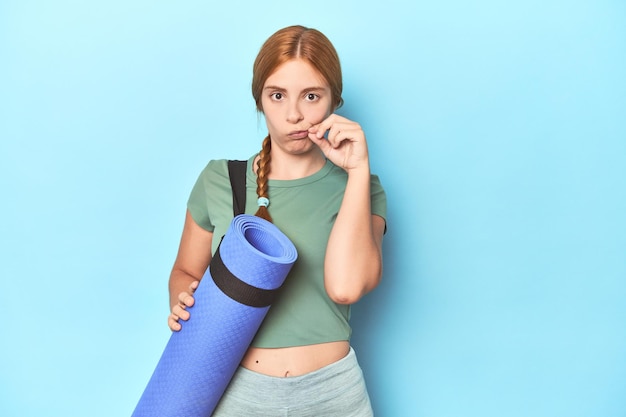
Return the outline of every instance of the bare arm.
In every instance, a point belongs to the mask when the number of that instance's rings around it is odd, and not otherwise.
[[[211,248],[213,233],[205,230],[198,225],[187,210],[179,250],[169,280],[169,289],[171,313],[168,318],[168,325],[172,330],[177,331],[182,329],[178,319],[186,320],[190,317],[186,308],[192,306],[194,302],[192,295],[205,272],[211,260]]]
[[[385,224],[384,219],[371,213],[370,194],[370,174],[368,152],[364,134],[360,126],[356,123],[336,115],[332,115],[324,121],[310,130],[310,137],[333,163],[345,169],[348,174],[348,179],[341,207],[330,235],[325,255],[324,280],[327,293],[332,300],[341,304],[352,304],[377,286],[382,276],[382,242]],[[322,134],[328,130],[328,140],[324,140]]]
[[[333,301],[342,304],[353,304],[379,284],[382,274],[382,244],[385,222],[383,218],[371,214],[369,186],[370,176],[369,171],[359,174],[351,173],[348,182],[341,207],[329,238],[325,259],[325,282],[326,290]]]

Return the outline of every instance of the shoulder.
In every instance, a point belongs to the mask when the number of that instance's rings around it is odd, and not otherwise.
[[[222,175],[227,172],[227,166],[228,160],[224,159],[212,159],[214,160],[209,160],[201,172],[201,176]]]
[[[205,165],[200,174],[200,178],[204,179],[217,178],[224,178],[229,176],[228,167],[229,159],[212,159]],[[246,160],[249,165],[251,162],[252,158]]]

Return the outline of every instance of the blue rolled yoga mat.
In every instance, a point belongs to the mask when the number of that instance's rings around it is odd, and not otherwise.
[[[297,257],[296,249],[290,240],[273,224],[255,216],[240,214],[233,219],[194,295],[196,303],[189,310],[191,317],[183,325],[181,330],[172,334],[152,376],[133,413],[133,417],[209,417],[214,410],[269,309],[271,304]]]

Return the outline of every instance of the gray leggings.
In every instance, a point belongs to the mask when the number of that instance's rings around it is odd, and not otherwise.
[[[283,378],[268,376],[240,367],[237,371],[215,411],[212,417],[276,417],[280,416],[317,417],[371,417],[373,414],[362,372],[352,347],[346,357],[319,370],[300,376]]]

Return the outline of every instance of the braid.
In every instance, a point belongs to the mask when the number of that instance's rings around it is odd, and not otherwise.
[[[264,140],[262,145],[262,149],[259,155],[259,158],[257,162],[257,194],[260,199],[262,197],[269,198],[268,187],[268,176],[270,172],[270,167],[271,155],[270,157],[271,143],[269,134]],[[273,221],[266,206],[260,205],[255,215],[271,222]]]

